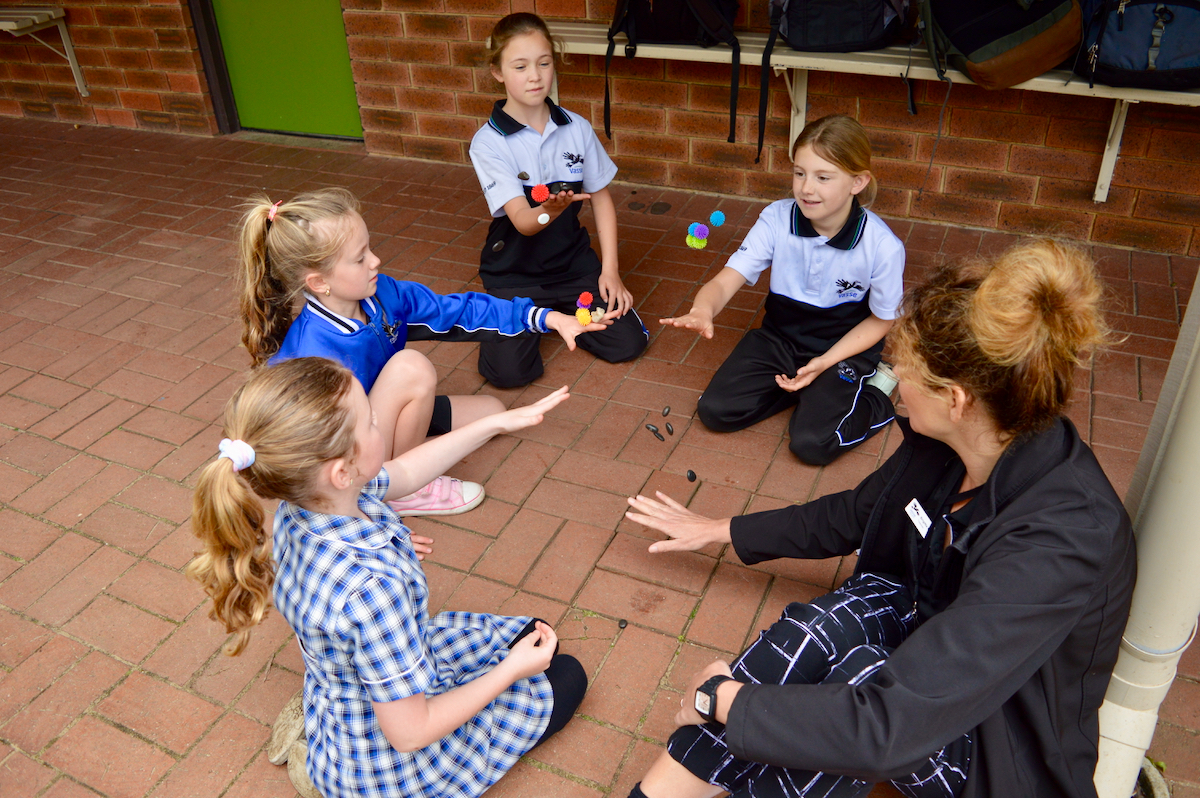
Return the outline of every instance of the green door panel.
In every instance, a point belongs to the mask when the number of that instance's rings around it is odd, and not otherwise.
[[[241,127],[275,131],[362,138],[363,134],[339,0],[212,0]]]

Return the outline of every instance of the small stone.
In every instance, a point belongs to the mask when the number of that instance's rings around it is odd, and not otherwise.
[[[665,438],[661,433],[656,430],[654,431],[653,432],[654,436],[659,440],[665,442]]]
[[[689,482],[696,482],[697,476],[694,471],[689,469],[686,473],[686,476]]]
[[[649,211],[653,215],[661,215],[670,210],[671,206],[669,203],[664,202],[656,202],[651,205]]]
[[[670,422],[666,422],[665,426],[668,434],[673,436],[674,432],[674,428]]]
[[[645,208],[647,206],[643,203],[634,201],[629,203],[627,207],[631,210],[635,211],[639,211]]]
[[[658,433],[659,428],[653,424],[648,423],[644,426],[653,433]]]
[[[543,225],[548,224],[550,220],[550,216],[546,213],[541,213],[537,218],[538,223]]]
[[[529,180],[529,173],[523,171],[518,174],[518,179],[523,180]]]
[[[619,628],[623,629],[627,627],[629,622],[625,619],[619,619],[618,624]]]
[[[606,311],[602,308],[598,307],[591,310],[591,317],[592,323],[599,323],[602,321]]]
[[[505,244],[504,240],[499,240],[493,244],[492,248],[491,248],[493,252],[499,252],[504,248]]]
[[[670,406],[665,406],[662,411],[662,416],[665,417],[669,416],[671,410]]]

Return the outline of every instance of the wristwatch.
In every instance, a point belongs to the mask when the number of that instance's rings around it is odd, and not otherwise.
[[[730,676],[718,675],[709,679],[697,688],[694,699],[694,707],[698,714],[708,722],[716,722],[717,696],[717,688],[726,681],[734,681]]]

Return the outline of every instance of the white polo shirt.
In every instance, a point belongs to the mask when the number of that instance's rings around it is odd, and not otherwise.
[[[766,207],[740,247],[725,265],[741,273],[752,286],[768,266],[772,266],[770,292],[819,309],[832,309],[845,303],[860,302],[867,296],[871,313],[883,320],[896,319],[903,291],[904,245],[877,215],[853,202],[850,216],[843,228],[832,238],[819,235],[792,198],[772,203]]]
[[[587,120],[547,100],[550,110],[550,117],[542,133],[519,123],[503,111],[504,100],[497,101],[490,119],[473,137],[469,152],[492,216],[502,216],[504,203],[516,197],[525,196],[534,185],[544,184],[554,190],[553,183],[580,184],[583,192],[588,193],[605,188],[616,174],[617,168],[603,148]]]
[[[503,208],[506,202],[522,196],[534,207],[531,192],[534,185],[545,184],[553,194],[563,190],[586,194],[606,188],[618,170],[603,148],[588,122],[582,117],[559,107],[547,100],[550,115],[542,134],[516,121],[503,110],[504,100],[496,101],[490,120],[474,135],[469,152],[493,219],[480,258],[480,276],[487,290],[536,286],[542,287],[586,277],[602,268],[591,246],[588,231],[577,222],[581,203],[575,202],[534,235],[526,236],[515,229]]]

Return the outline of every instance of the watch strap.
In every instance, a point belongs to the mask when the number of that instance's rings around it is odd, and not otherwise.
[[[711,722],[716,722],[716,717],[717,699],[716,692],[720,685],[728,681],[735,681],[731,677],[723,675],[712,676],[697,688],[697,693],[702,693],[709,697],[709,701],[710,713],[704,713],[697,710],[706,721]]]

